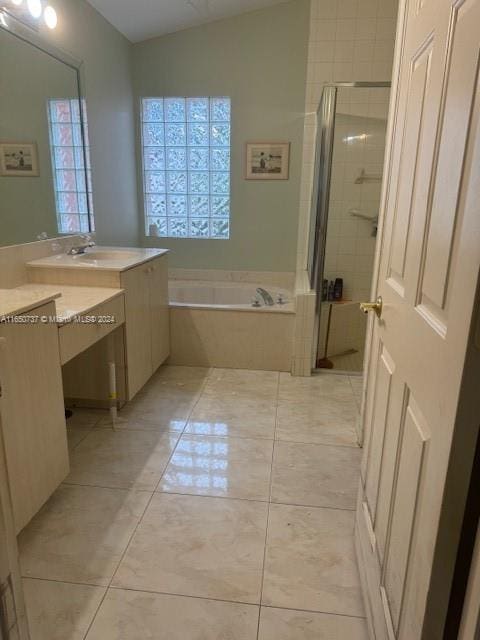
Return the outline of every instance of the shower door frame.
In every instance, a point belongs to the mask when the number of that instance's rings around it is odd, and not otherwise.
[[[329,218],[331,184],[338,90],[342,88],[386,88],[391,89],[392,81],[358,81],[354,82],[341,82],[325,84],[317,113],[317,136],[312,196],[312,202],[309,239],[308,270],[310,286],[316,293],[316,309],[314,342],[315,354],[315,365],[318,357],[318,341],[321,317],[322,293],[325,265],[326,244]]]

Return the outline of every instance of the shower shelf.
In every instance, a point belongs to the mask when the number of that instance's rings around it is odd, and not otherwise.
[[[382,175],[370,174],[366,173],[365,169],[364,168],[361,172],[359,177],[355,180],[355,184],[373,183],[377,183],[382,182],[383,177]]]

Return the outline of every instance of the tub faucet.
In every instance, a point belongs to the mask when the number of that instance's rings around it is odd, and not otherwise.
[[[91,240],[88,236],[84,238],[87,242],[84,244],[76,245],[72,247],[67,251],[67,255],[72,255],[70,256],[85,254],[87,249],[96,246],[95,242],[91,241]]]
[[[261,296],[266,306],[274,306],[275,304],[273,299],[269,292],[262,288],[257,288],[256,292]]]

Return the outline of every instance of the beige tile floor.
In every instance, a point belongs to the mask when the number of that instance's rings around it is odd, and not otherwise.
[[[117,431],[113,433],[103,412],[77,411],[68,424],[72,472],[19,538],[32,640],[346,640],[368,640],[353,544],[354,511],[361,452],[356,446],[355,429],[361,393],[361,379],[324,373],[307,380],[281,373],[176,367],[163,367],[132,403],[121,412]]]

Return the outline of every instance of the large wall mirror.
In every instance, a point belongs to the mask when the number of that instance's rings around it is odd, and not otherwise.
[[[64,234],[93,232],[92,187],[86,106],[81,93],[80,64],[65,54],[45,45],[34,33],[13,18],[0,22],[0,246],[24,243],[47,237],[55,237]]]

